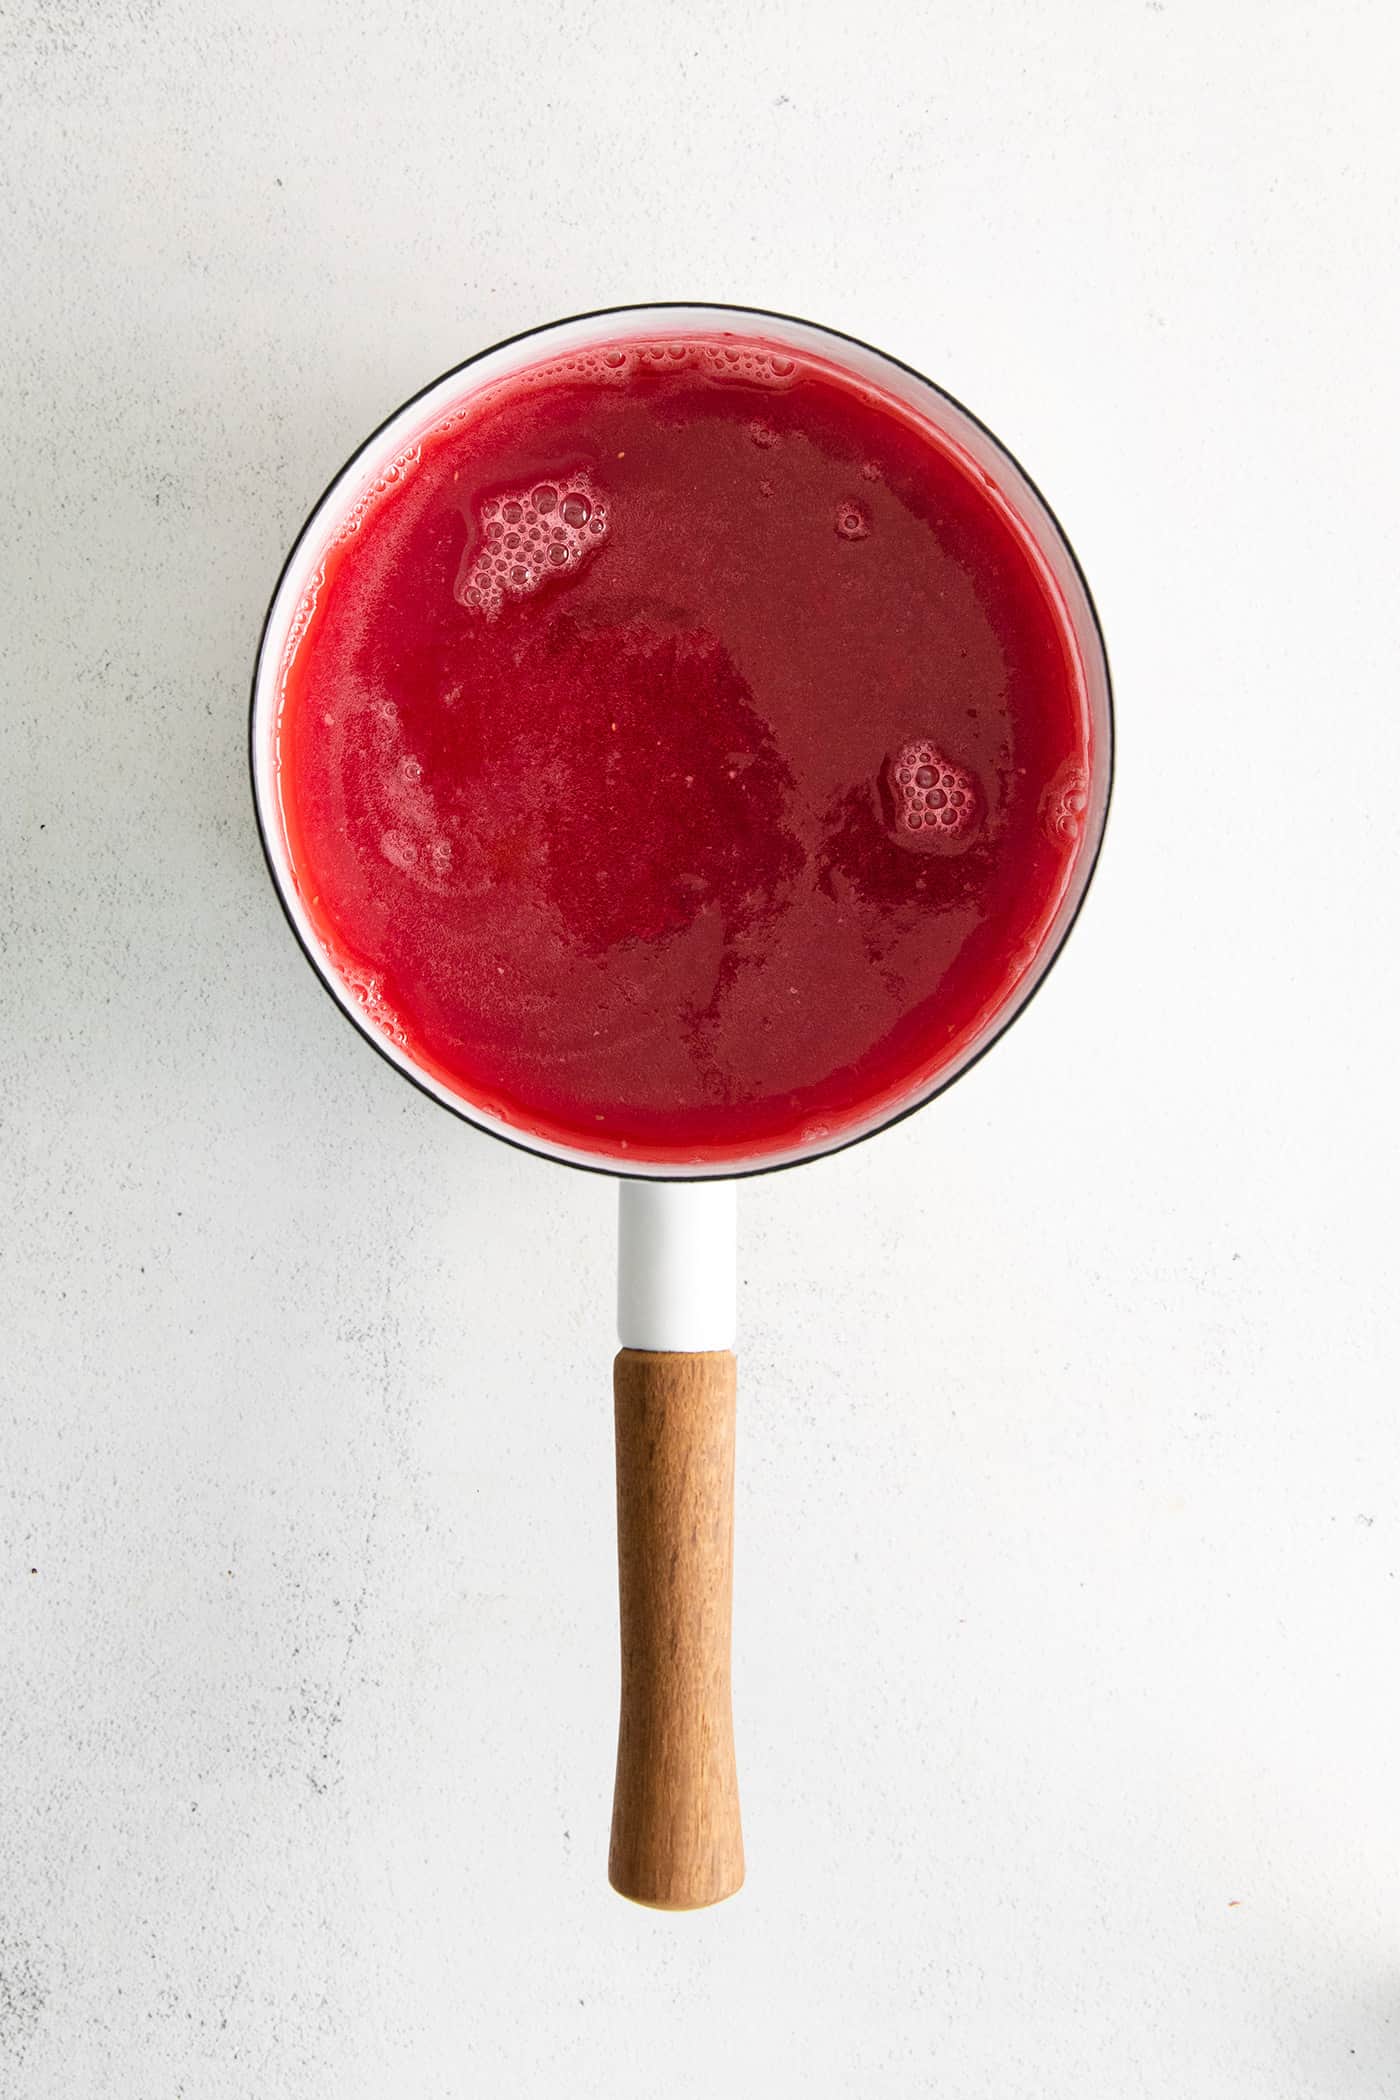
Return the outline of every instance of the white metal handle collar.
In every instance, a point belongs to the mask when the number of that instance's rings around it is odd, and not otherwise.
[[[681,1182],[623,1180],[619,1185],[618,1330],[622,1347],[635,1350],[694,1352],[733,1349],[736,1337],[737,1257],[737,1185],[731,1180]]]

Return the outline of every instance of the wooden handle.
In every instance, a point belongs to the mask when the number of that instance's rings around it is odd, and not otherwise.
[[[612,1887],[636,1902],[673,1911],[705,1907],[733,1894],[743,1882],[744,1865],[731,1711],[730,1664],[736,1364],[732,1352],[664,1353],[622,1349],[614,1366],[621,1633],[621,1705],[609,1872]]]

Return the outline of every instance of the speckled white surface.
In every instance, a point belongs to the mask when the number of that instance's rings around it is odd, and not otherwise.
[[[29,2100],[386,2100],[937,2096],[976,2100],[1284,2100],[1400,2093],[1400,1791],[1395,1780],[1400,1572],[1393,1281],[1397,450],[1390,10],[1245,0],[1037,6],[356,5],[10,4],[5,8],[3,625],[5,1314],[0,1496],[0,2088]],[[332,1012],[288,938],[260,865],[243,771],[245,686],[263,603],[290,534],[348,448],[423,379],[500,334],[587,304],[697,294],[805,311],[877,340],[940,378],[1006,436],[1060,510],[1100,597],[1118,680],[1123,764],[1102,878],[1053,982],[998,1052],[925,1117],[852,1155],[745,1191],[737,1698],[751,1881],[735,1903],[687,1920],[627,1908],[603,1881],[616,1688],[610,1426],[612,1190],[474,1138],[399,1082]]]

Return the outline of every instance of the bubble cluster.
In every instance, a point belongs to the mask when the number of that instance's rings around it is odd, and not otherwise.
[[[288,678],[301,644],[314,618],[320,593],[325,581],[325,564],[321,563],[310,578],[297,607],[287,636],[279,671],[279,694],[285,699]]]
[[[867,537],[870,530],[869,514],[862,504],[848,497],[838,504],[835,515],[835,528],[838,536],[849,541],[859,541]]]
[[[366,518],[382,497],[405,480],[421,462],[422,445],[420,440],[393,459],[369,488],[364,490],[342,520],[334,537],[333,544],[340,544],[360,530]]]
[[[675,336],[663,338],[635,339],[592,348],[540,365],[520,376],[529,383],[548,384],[566,381],[619,384],[638,373],[692,370],[723,381],[739,380],[762,386],[785,387],[798,375],[796,358],[779,350],[744,338]]]
[[[408,830],[391,826],[381,834],[380,849],[385,859],[404,872],[410,872],[416,867],[419,856],[418,843]]]
[[[1040,807],[1041,824],[1053,843],[1075,844],[1082,835],[1089,802],[1089,781],[1083,766],[1071,760],[1056,772],[1042,795]]]
[[[980,820],[980,798],[972,774],[943,756],[929,740],[915,740],[904,745],[887,765],[887,780],[896,834],[902,843],[914,845],[960,844],[970,837]]]
[[[442,810],[432,768],[418,752],[407,747],[400,708],[384,696],[365,703],[354,733],[373,758],[363,786],[365,815],[375,825],[374,839],[381,862],[416,888],[446,893],[453,870],[453,847],[447,833],[454,819]]]
[[[385,998],[381,981],[377,975],[350,967],[342,967],[338,973],[353,1002],[365,1020],[378,1032],[400,1047],[406,1047],[408,1039],[406,1031],[396,1014]]]
[[[567,576],[608,536],[609,509],[586,475],[578,473],[485,499],[480,506],[478,541],[465,551],[454,592],[460,604],[494,617],[508,598],[527,598],[550,578]]]

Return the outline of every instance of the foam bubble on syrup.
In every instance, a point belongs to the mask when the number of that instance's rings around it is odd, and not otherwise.
[[[399,827],[390,827],[381,836],[380,849],[385,859],[404,872],[411,872],[417,865],[419,854],[417,843],[409,832]]]
[[[1049,783],[1041,799],[1040,814],[1042,826],[1053,843],[1074,844],[1082,836],[1089,798],[1088,776],[1081,764],[1071,760],[1060,767]]]
[[[740,339],[677,336],[628,340],[598,346],[534,368],[520,376],[527,382],[546,384],[565,381],[619,384],[638,372],[644,374],[693,370],[712,378],[776,388],[789,387],[797,376],[797,359],[757,342]]]
[[[391,462],[371,486],[364,490],[343,519],[335,535],[336,545],[357,533],[376,503],[395,486],[405,481],[421,461],[422,443],[415,443]]]
[[[548,580],[565,577],[608,536],[609,510],[587,475],[578,473],[486,498],[480,506],[476,542],[465,550],[453,594],[461,605],[491,618],[498,614],[507,598],[528,598]]]
[[[885,786],[897,840],[908,847],[937,849],[966,844],[980,824],[982,800],[972,773],[946,758],[930,740],[918,739],[906,743],[887,764]]]
[[[849,497],[836,506],[835,527],[838,536],[849,541],[862,540],[868,536],[870,529],[869,515],[864,506]]]
[[[354,968],[340,968],[340,976],[353,1001],[369,1024],[401,1048],[407,1045],[407,1034],[397,1015],[385,999],[380,979],[372,973]]]

